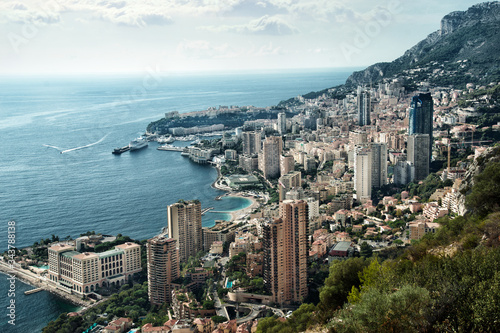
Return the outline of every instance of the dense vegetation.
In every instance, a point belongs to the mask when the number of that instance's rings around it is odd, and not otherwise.
[[[160,325],[169,319],[165,308],[161,308],[151,307],[148,300],[148,293],[147,284],[146,282],[141,285],[139,284],[132,286],[128,284],[123,285],[120,292],[112,295],[108,300],[86,311],[83,316],[68,317],[66,313],[61,314],[58,319],[49,323],[43,330],[44,333],[81,333],[95,323],[105,325],[115,317],[130,317],[136,323],[145,324],[149,322]],[[146,317],[141,320],[138,318],[143,316]]]
[[[391,258],[374,257],[370,258],[354,258],[334,263],[320,293],[320,300],[315,304],[303,304],[285,323],[271,316],[259,322],[258,332],[300,332],[311,327],[320,326],[333,332],[496,332],[499,326],[500,300],[500,219],[500,162],[489,162],[475,179],[475,183],[466,197],[466,204],[471,213],[454,219],[447,217],[438,220],[443,226],[434,234],[428,234],[408,248],[401,255]],[[500,148],[494,151],[498,158]]]
[[[159,134],[168,134],[168,128],[183,127],[207,126],[219,124],[223,124],[227,128],[234,128],[243,126],[245,121],[260,119],[276,119],[279,112],[286,112],[279,107],[275,107],[273,110],[267,111],[250,112],[226,113],[219,114],[215,117],[203,116],[190,116],[183,118],[178,117],[172,118],[163,118],[153,122],[147,126],[147,131],[151,133],[157,132]],[[294,115],[287,112],[287,117],[290,117]]]

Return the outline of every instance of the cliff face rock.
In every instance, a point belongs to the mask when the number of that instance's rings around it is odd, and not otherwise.
[[[467,60],[471,66],[466,70],[474,75],[484,77],[496,73],[500,73],[500,33],[500,1],[482,3],[474,6],[465,11],[452,12],[444,17],[441,22],[441,29],[432,33],[416,45],[405,52],[403,56],[389,63],[378,63],[358,72],[354,72],[347,80],[346,85],[359,85],[373,83],[400,73],[404,70],[425,66],[430,63],[436,61],[441,63],[446,61],[453,62],[460,60]]]
[[[500,20],[500,4],[497,2],[486,2],[474,6],[465,11],[458,11],[450,13],[443,18],[441,22],[441,28],[438,33],[442,36],[453,33],[460,28],[474,26],[476,24],[488,24]]]
[[[467,208],[465,203],[465,199],[466,195],[470,193],[474,185],[475,177],[481,173],[485,168],[488,163],[493,162],[500,162],[500,145],[495,147],[491,147],[486,150],[471,163],[465,174],[464,179],[459,189],[460,195],[458,199],[459,205],[459,214],[463,215],[467,212]]]

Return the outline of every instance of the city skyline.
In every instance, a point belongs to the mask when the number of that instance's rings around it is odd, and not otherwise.
[[[438,30],[441,18],[452,11],[464,10],[482,1],[443,1],[438,3],[427,1],[411,4],[396,0],[374,4],[368,1],[302,1],[268,0],[255,2],[243,0],[211,1],[161,1],[152,0],[138,3],[127,0],[113,1],[32,0],[23,2],[7,0],[0,3],[0,30],[4,31],[0,44],[0,74],[47,74],[109,73],[144,72],[147,68],[165,72],[188,71],[225,71],[263,69],[362,67],[380,61],[391,61],[432,32]]]

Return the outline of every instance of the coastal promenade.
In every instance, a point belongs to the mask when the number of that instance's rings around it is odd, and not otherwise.
[[[40,288],[58,296],[76,305],[88,308],[91,304],[90,302],[82,300],[81,297],[74,295],[69,294],[60,290],[49,284],[45,277],[36,274],[26,269],[19,267],[10,267],[4,260],[0,260],[0,272],[9,275],[14,275],[19,280],[25,283],[35,287]]]

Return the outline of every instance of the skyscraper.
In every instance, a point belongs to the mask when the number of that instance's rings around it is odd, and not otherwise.
[[[429,165],[430,161],[429,146],[429,134],[413,134],[408,137],[407,160],[413,164],[415,170],[414,173],[414,180],[419,181],[425,179],[429,174]]]
[[[370,92],[366,91],[362,88],[358,86],[357,95],[358,117],[358,122],[360,126],[370,125],[371,124],[370,119],[371,105]]]
[[[281,148],[282,141],[281,137],[266,137],[263,143],[262,150],[259,154],[259,168],[263,173],[266,179],[279,177],[280,173],[280,155],[282,147]]]
[[[354,152],[354,188],[356,192],[356,199],[359,201],[365,201],[371,199],[372,181],[372,151],[365,147],[357,147]]]
[[[255,154],[259,152],[261,148],[261,136],[260,132],[243,132],[243,153],[247,155],[251,155]]]
[[[372,187],[379,188],[387,184],[387,145],[384,143],[371,143],[370,148],[372,152]]]
[[[280,175],[285,175],[290,172],[293,171],[294,171],[295,162],[293,156],[280,156]]]
[[[394,184],[399,185],[405,185],[411,182],[415,177],[415,168],[412,162],[406,161],[397,161],[397,162],[394,167],[393,182]]]
[[[186,202],[182,200],[174,204],[168,206],[168,233],[171,238],[177,240],[179,249],[179,255],[180,261],[186,261],[191,256],[195,256],[197,252],[202,251],[203,247],[201,215],[201,204],[198,200],[188,201]]]
[[[409,135],[416,134],[425,134],[429,135],[429,146],[428,150],[430,162],[432,155],[433,133],[433,100],[430,93],[421,93],[418,95],[413,97],[410,105],[409,120],[409,128],[408,133]]]
[[[286,114],[284,113],[279,113],[277,119],[277,123],[278,131],[280,135],[284,135],[286,132]]]
[[[148,293],[149,299],[152,304],[172,303],[171,295],[172,291],[171,282],[175,280],[180,276],[180,272],[177,242],[173,238],[169,238],[163,233],[148,240],[147,247],[148,286]]]
[[[263,246],[265,250],[264,261],[264,282],[268,291],[272,295],[274,303],[280,303],[303,302],[307,294],[307,279],[308,235],[308,204],[304,201],[285,200],[280,203],[280,218],[265,225],[263,229],[264,235]]]

